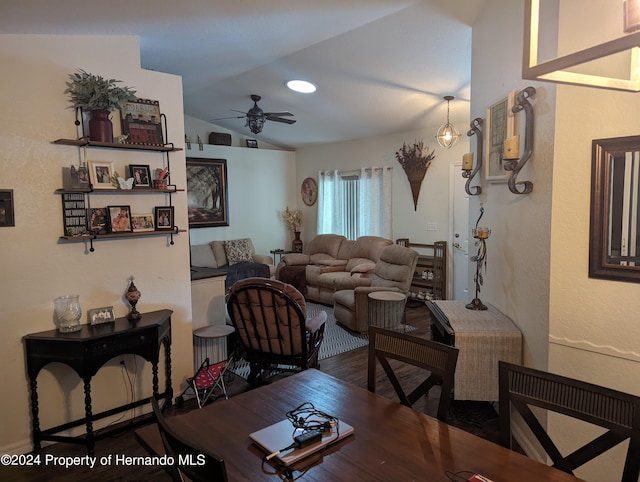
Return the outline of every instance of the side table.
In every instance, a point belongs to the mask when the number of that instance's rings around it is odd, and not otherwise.
[[[401,324],[403,319],[406,301],[406,296],[402,293],[390,291],[376,291],[368,294],[368,322],[369,326],[375,326],[385,328],[396,328]]]
[[[270,254],[274,255],[274,261],[276,265],[280,262],[283,255],[292,253],[294,252],[290,250],[280,249],[272,249],[274,250],[270,250]],[[276,261],[275,257],[278,256],[277,260]]]

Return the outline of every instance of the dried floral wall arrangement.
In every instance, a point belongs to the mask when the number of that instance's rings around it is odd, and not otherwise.
[[[414,210],[417,210],[417,205],[421,184],[432,161],[435,157],[435,148],[429,153],[422,140],[413,142],[415,143],[411,146],[404,143],[401,149],[395,153],[396,158],[403,168],[406,174],[410,184],[414,205]]]

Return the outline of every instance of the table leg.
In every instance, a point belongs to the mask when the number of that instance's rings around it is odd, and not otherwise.
[[[37,382],[35,378],[30,380],[31,398],[32,426],[32,433],[34,453],[38,453],[41,449],[41,440],[40,435],[41,433],[39,421],[39,408],[37,390]]]
[[[85,406],[86,428],[86,440],[88,455],[94,455],[95,443],[95,439],[93,431],[93,424],[91,390],[91,377],[89,377],[84,379]]]
[[[171,376],[172,372],[171,359],[171,341],[169,338],[165,338],[163,341],[165,353],[165,373],[166,379],[165,384],[167,396],[164,407],[169,407],[172,405],[173,397],[172,383]]]

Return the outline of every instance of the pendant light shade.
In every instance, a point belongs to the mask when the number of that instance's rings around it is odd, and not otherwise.
[[[438,144],[442,147],[448,149],[456,145],[460,137],[460,133],[459,132],[454,125],[450,123],[449,118],[449,102],[455,98],[452,96],[445,96],[444,98],[447,102],[447,119],[446,123],[441,126],[438,130],[436,137]]]

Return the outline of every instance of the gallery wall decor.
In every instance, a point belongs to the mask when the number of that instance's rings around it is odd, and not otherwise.
[[[414,210],[417,211],[417,205],[421,184],[432,161],[435,157],[435,148],[429,153],[429,149],[424,146],[424,141],[415,141],[412,146],[404,143],[401,149],[394,154],[396,158],[403,168],[409,181],[414,203]]]
[[[472,196],[481,194],[482,190],[482,186],[470,186],[471,182],[481,168],[483,160],[483,120],[480,118],[474,118],[470,124],[470,129],[466,135],[470,137],[476,134],[476,152],[478,153],[478,157],[475,168],[473,166],[473,152],[470,152],[463,155],[462,172],[462,176],[467,179],[465,186],[465,191],[468,195]]]
[[[515,116],[511,109],[515,103],[516,90],[513,90],[505,97],[501,99],[487,108],[485,129],[486,135],[485,171],[485,180],[492,182],[507,182],[507,177],[502,162],[504,141],[508,138],[513,136],[516,130],[515,120]]]
[[[640,208],[638,200],[640,196],[640,136],[623,137],[592,140],[592,167],[589,256],[589,277],[603,279],[640,283]]]
[[[225,159],[186,158],[188,214],[190,228],[229,226],[227,166]]]

